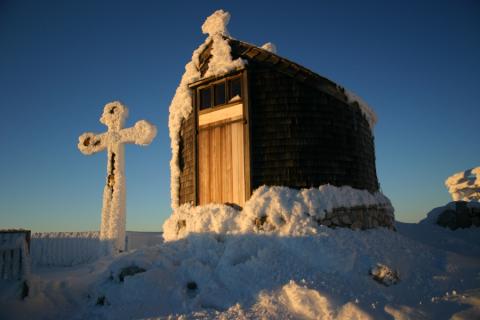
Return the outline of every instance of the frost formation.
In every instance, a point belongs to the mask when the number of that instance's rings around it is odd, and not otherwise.
[[[261,48],[275,54],[277,54],[277,49],[276,45],[271,42],[268,42],[261,46]]]
[[[457,173],[453,175],[446,179],[445,184],[454,201],[480,201],[480,167],[476,167],[468,170]]]
[[[107,176],[103,194],[103,198],[102,215],[100,233],[100,240],[106,245],[102,250],[107,254],[124,251],[125,247],[126,208],[124,143],[133,143],[144,146],[150,144],[156,135],[157,131],[155,126],[144,120],[138,121],[133,127],[124,129],[123,126],[128,114],[128,108],[118,101],[114,101],[105,105],[100,122],[108,127],[108,132],[101,134],[96,134],[89,132],[82,134],[79,138],[78,148],[84,154],[89,155],[107,149],[108,156],[107,169]]]

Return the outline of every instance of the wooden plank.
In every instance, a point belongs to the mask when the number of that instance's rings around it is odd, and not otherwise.
[[[212,153],[210,157],[210,167],[211,171],[210,184],[211,192],[210,201],[214,203],[218,203],[220,196],[219,192],[221,189],[221,177],[219,157],[220,147],[219,149],[220,143],[220,127],[212,129],[213,134],[210,140]]]
[[[210,201],[210,181],[211,177],[210,164],[210,158],[211,150],[210,137],[211,133],[208,131],[205,132],[205,137],[203,143],[204,150],[203,157],[204,167],[204,171],[202,174],[204,181],[204,187],[203,185],[204,193],[204,204],[209,203]]]
[[[244,151],[245,153],[244,146],[244,129],[243,131],[244,126],[242,123],[238,123],[234,125],[237,127],[238,133],[238,142],[237,140],[239,151],[240,149],[239,156],[239,182],[240,186],[239,193],[240,206],[243,206],[245,202],[245,170],[244,172],[245,167],[244,158],[245,160]]]
[[[222,132],[222,128],[225,128],[223,127],[219,127],[215,129],[216,134],[215,138],[216,140],[216,144],[218,148],[216,156],[216,165],[218,169],[217,175],[216,178],[216,182],[217,194],[216,203],[223,203],[223,197],[222,199],[223,189],[223,174],[222,176],[223,171],[222,150],[223,149]]]
[[[205,147],[206,145],[205,141],[209,131],[203,131],[198,133],[198,175],[199,183],[200,187],[198,191],[199,203],[204,204],[206,200],[205,198],[206,190],[206,182],[205,180],[208,176],[208,166],[205,165],[207,159]]]
[[[200,131],[203,130],[211,129],[217,127],[226,126],[232,123],[237,122],[245,122],[245,120],[241,117],[237,118],[231,119],[226,120],[218,121],[217,122],[202,126],[203,127],[199,128]]]
[[[198,122],[196,103],[197,97],[196,90],[193,90],[192,105],[194,106],[192,115],[190,115],[193,119],[194,123],[193,126],[193,130],[194,130],[192,139],[193,147],[193,204],[196,205],[198,204],[198,163],[197,159],[198,149],[197,137],[198,132],[197,128],[198,126],[197,122]]]
[[[211,112],[205,113],[199,115],[199,121],[198,123],[199,127],[219,121],[230,119],[234,119],[243,116],[243,104],[239,103],[241,104],[237,104]]]
[[[225,187],[224,187],[226,199],[228,199],[224,202],[233,202],[233,195],[232,188],[233,184],[232,173],[232,145],[231,140],[232,126],[230,125],[225,127],[225,134],[224,138],[225,144],[225,151],[226,157],[224,160],[225,165],[226,183]]]
[[[225,167],[224,162],[222,156],[223,156],[224,144],[223,135],[223,131],[226,127],[219,127],[219,133],[218,142],[221,152],[218,153],[218,158],[217,162],[220,169],[219,182],[219,197],[218,202],[223,204],[224,200],[224,196],[223,198],[224,191],[224,187],[225,183],[224,176],[225,169],[223,168]]]
[[[240,203],[239,192],[240,185],[239,182],[239,173],[238,169],[240,160],[238,156],[239,152],[237,141],[237,137],[238,133],[235,129],[233,123],[231,126],[231,137],[230,141],[232,148],[232,202],[238,204]]]
[[[251,131],[250,107],[249,90],[249,75],[247,71],[242,73],[243,100],[244,98],[243,108],[244,108],[243,112],[246,124],[243,126],[244,140],[244,156],[243,161],[244,167],[244,201],[246,202],[250,197],[252,193],[251,185],[252,185],[251,181],[252,177],[251,172],[251,143],[250,145]]]
[[[200,132],[198,132],[197,137],[197,155],[197,160],[196,158],[197,165],[196,178],[197,182],[196,187],[197,185],[196,195],[197,193],[197,204],[200,204],[203,200],[203,173],[204,169],[203,166],[204,164],[202,160],[201,161],[203,154],[203,148],[201,144],[203,140],[204,133]]]
[[[234,201],[233,202],[243,206],[244,203],[244,197],[245,193],[244,186],[244,179],[243,160],[244,156],[243,145],[243,123],[233,123],[232,126],[232,168],[232,180],[234,193],[233,196]]]
[[[213,166],[212,161],[213,163],[214,146],[212,142],[213,141],[214,131],[212,130],[208,130],[209,134],[208,144],[209,156],[206,158],[206,162],[208,166],[209,170],[208,173],[210,174],[206,178],[207,183],[206,188],[208,191],[208,197],[206,197],[206,202],[204,203],[210,203],[212,200],[213,189],[212,187],[214,174],[213,170]]]
[[[220,147],[219,159],[220,167],[220,176],[221,176],[220,180],[222,185],[222,187],[219,192],[220,193],[220,197],[219,201],[223,204],[226,200],[226,197],[225,190],[227,179],[225,166],[226,168],[226,144],[224,139],[225,135],[225,126],[221,126],[223,127],[219,127],[220,135],[219,141]]]

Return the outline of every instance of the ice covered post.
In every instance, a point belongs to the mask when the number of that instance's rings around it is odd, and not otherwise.
[[[100,239],[107,244],[105,250],[107,254],[124,251],[125,247],[126,209],[126,202],[124,144],[129,143],[145,146],[151,143],[155,136],[157,131],[155,126],[144,120],[138,121],[132,128],[123,128],[125,120],[128,116],[128,110],[126,106],[117,101],[106,104],[101,118],[100,122],[108,127],[107,133],[97,134],[88,131],[79,137],[78,148],[83,154],[90,155],[107,149],[108,157],[106,183],[104,188],[102,214],[100,233]]]

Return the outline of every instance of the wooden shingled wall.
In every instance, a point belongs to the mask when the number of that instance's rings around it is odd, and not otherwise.
[[[195,122],[196,113],[195,111],[190,114],[188,118],[182,122],[180,134],[180,144],[179,157],[180,177],[179,200],[179,204],[187,203],[191,203],[195,204],[196,197],[195,194],[195,143],[196,121]]]
[[[305,83],[282,73],[274,68],[253,62],[249,64],[249,75],[251,134],[251,166],[252,190],[262,185],[281,185],[296,188],[316,187],[327,183],[338,186],[349,185],[355,188],[376,191],[379,187],[376,173],[375,162],[374,141],[368,123],[358,107],[352,106]]]
[[[250,159],[250,182],[252,191],[262,185],[280,185],[295,188],[307,188],[329,183],[338,186],[348,185],[358,189],[365,189],[373,192],[379,189],[375,163],[374,139],[368,123],[358,106],[349,104],[341,88],[329,80],[293,62],[241,41],[229,39],[233,59],[241,58],[247,60],[250,139],[249,143]],[[196,110],[182,123],[179,161],[181,171],[180,178],[179,203],[190,203],[197,204],[197,185],[196,138]],[[203,75],[207,69],[211,51],[211,43],[200,56],[200,70]]]

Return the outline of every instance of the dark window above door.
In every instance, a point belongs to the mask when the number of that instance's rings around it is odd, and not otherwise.
[[[199,110],[204,110],[209,108],[243,101],[242,100],[242,77],[237,75],[237,76],[225,78],[220,81],[217,81],[197,89],[198,95],[198,102]]]

